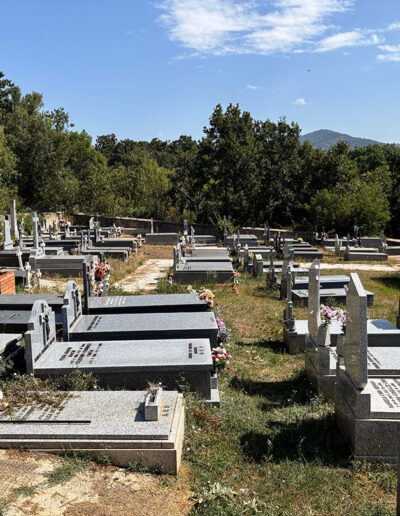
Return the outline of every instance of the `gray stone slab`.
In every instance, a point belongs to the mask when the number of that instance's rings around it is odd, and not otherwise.
[[[128,339],[132,340],[143,339],[149,340],[156,339],[199,338],[209,338],[212,347],[217,344],[217,326],[214,315],[209,312],[195,312],[193,313],[167,313],[145,314],[99,315],[84,315],[79,318],[70,330],[69,337],[70,341],[87,340],[123,340]]]
[[[190,264],[199,262],[204,263],[224,263],[232,262],[231,258],[229,256],[219,255],[198,256],[194,256],[188,255],[183,257],[182,258],[182,259],[184,263],[188,263]]]
[[[179,241],[179,237],[178,233],[146,233],[145,238],[146,236],[146,244],[151,245],[176,245]]]
[[[199,235],[195,234],[195,243],[204,244],[215,244],[217,243],[217,239],[215,235]]]
[[[0,415],[0,448],[19,448],[24,445],[31,449],[60,453],[65,449],[87,451],[94,457],[106,453],[116,465],[127,465],[131,461],[138,462],[146,466],[160,468],[166,473],[177,474],[179,468],[184,428],[184,405],[182,395],[176,392],[163,391],[163,408],[158,421],[146,421],[144,417],[144,407],[147,391],[104,391],[100,392],[70,392],[68,398],[63,401],[60,408],[38,403],[18,408],[13,416]]]
[[[229,252],[227,248],[225,247],[208,246],[206,247],[196,247],[192,249],[192,255],[193,257],[197,257],[218,256],[229,257]]]
[[[350,261],[387,261],[388,259],[388,255],[384,253],[375,252],[377,253],[369,252],[370,253],[364,252],[359,252],[351,251],[347,253],[345,253],[345,260]]]
[[[31,311],[11,310],[0,310],[0,331],[4,333],[14,333],[25,332],[28,327],[28,323],[31,315]]]
[[[320,289],[320,295],[321,303],[325,304],[327,299],[333,299],[336,303],[340,303],[344,304],[346,301],[346,292],[344,288],[342,289]],[[308,297],[309,295],[308,290],[293,289],[292,293],[294,305],[295,304],[298,306],[308,306]],[[372,306],[374,301],[374,295],[371,291],[366,291],[367,297],[367,302],[368,306]]]
[[[62,376],[76,369],[96,375],[104,387],[135,390],[145,389],[149,382],[162,384],[165,388],[174,389],[185,383],[191,391],[197,392],[200,397],[207,401],[211,399],[211,376],[213,369],[210,344],[208,339],[173,339],[169,340],[142,340],[71,342],[56,343],[44,353],[34,365],[34,375],[41,378]]]
[[[114,313],[118,314],[127,313],[150,313],[173,312],[187,312],[208,311],[208,304],[203,300],[201,300],[197,294],[167,294],[165,295],[149,295],[89,297],[89,314],[101,314]]]
[[[329,276],[320,276],[320,288],[325,289],[338,288],[342,288],[346,285],[348,285],[350,281],[350,277],[345,275],[331,275]],[[295,276],[293,287],[293,289],[309,289],[309,279],[307,276],[303,276],[299,277]]]
[[[233,280],[234,273],[232,263],[228,262],[192,262],[194,263],[180,264],[178,265],[174,273],[174,279],[179,282],[186,283],[192,283],[196,281],[206,281],[209,275],[216,275],[216,279],[218,283],[228,282]]]

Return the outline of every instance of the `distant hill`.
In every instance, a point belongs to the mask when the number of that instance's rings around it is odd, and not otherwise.
[[[343,140],[349,143],[351,149],[354,149],[356,147],[363,147],[375,144],[380,145],[384,145],[385,143],[380,142],[373,140],[363,138],[355,137],[345,134],[329,130],[319,130],[300,136],[300,141],[303,142],[307,140],[315,147],[318,147],[327,150],[328,149],[339,141]],[[398,144],[395,146],[399,146]]]

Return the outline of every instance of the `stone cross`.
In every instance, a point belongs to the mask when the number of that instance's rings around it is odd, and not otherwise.
[[[8,250],[13,249],[14,246],[11,237],[10,224],[9,222],[6,218],[4,221],[4,241],[3,248],[4,250]]]
[[[295,327],[295,319],[293,313],[292,289],[292,274],[289,270],[287,276],[287,307],[284,311],[284,319],[288,326],[288,330],[290,331],[294,331]]]
[[[359,277],[357,273],[351,273],[350,277],[350,281],[346,297],[346,303],[347,319],[344,352],[344,364],[346,372],[358,389],[362,389],[368,384],[368,358],[367,354],[368,350],[367,321],[367,296]]]
[[[36,212],[34,212],[32,217],[33,231],[33,247],[34,249],[38,249],[39,247],[39,237],[38,224],[39,220]]]
[[[32,290],[31,289],[31,267],[28,261],[25,263],[26,279],[25,290],[28,291]]]
[[[22,259],[22,253],[21,248],[18,248],[16,254],[17,256],[19,269],[22,270],[24,269]]]
[[[17,218],[16,203],[17,202],[13,199],[10,204],[11,220],[11,233],[14,237],[17,241],[19,237]]]
[[[152,233],[154,233],[154,222],[152,217],[150,221],[151,226],[150,231]]]
[[[308,307],[308,331],[315,343],[317,342],[318,333],[318,329],[321,324],[320,309],[320,261],[316,258],[312,263],[312,264],[309,270]]]

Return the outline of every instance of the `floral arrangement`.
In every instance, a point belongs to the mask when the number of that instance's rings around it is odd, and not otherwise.
[[[105,278],[109,276],[111,274],[112,270],[111,266],[106,262],[105,263],[97,262],[95,266],[95,274],[94,272],[95,277],[95,281],[101,281]]]
[[[227,368],[227,370],[231,370],[231,368],[229,364],[229,362],[232,357],[227,352],[225,348],[221,347],[217,347],[212,349],[212,356],[214,367],[222,369]]]
[[[202,288],[200,290],[200,299],[205,299],[210,309],[213,308],[214,304],[214,300],[215,296],[213,292],[210,289]]]
[[[62,218],[62,222],[64,226],[64,227],[69,226],[71,226],[71,222],[68,218],[64,218],[63,220]]]
[[[104,289],[103,288],[103,284],[101,283],[99,283],[95,285],[94,292],[94,296],[97,297],[101,297],[103,293]]]
[[[197,293],[197,291],[193,289],[191,285],[190,284],[187,288],[190,293],[197,294],[199,295],[200,299],[205,300],[206,300],[207,304],[211,310],[214,306],[214,302],[215,294],[209,289],[204,288],[206,287],[201,287],[201,288]]]
[[[346,328],[347,318],[347,311],[338,307],[332,307],[321,305],[320,309],[321,319],[322,320],[321,324],[324,326],[329,326],[333,320],[337,320],[341,325],[342,329]]]
[[[218,328],[218,337],[217,337],[219,342],[225,342],[229,339],[230,335],[230,331],[226,326],[225,324],[217,314],[216,316],[216,320]]]

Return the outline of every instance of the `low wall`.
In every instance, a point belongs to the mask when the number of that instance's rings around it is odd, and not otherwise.
[[[137,233],[150,233],[151,229],[151,220],[142,218],[119,217],[105,216],[98,216],[98,219],[102,227],[108,227],[114,224],[123,228],[128,228],[137,229]],[[183,232],[183,222],[160,221],[153,219],[153,228],[155,233],[176,233]],[[196,234],[200,235],[205,234],[217,236],[217,231],[212,224],[208,224],[194,223],[193,226]],[[77,213],[73,215],[75,224],[87,226],[91,217],[96,215]]]

